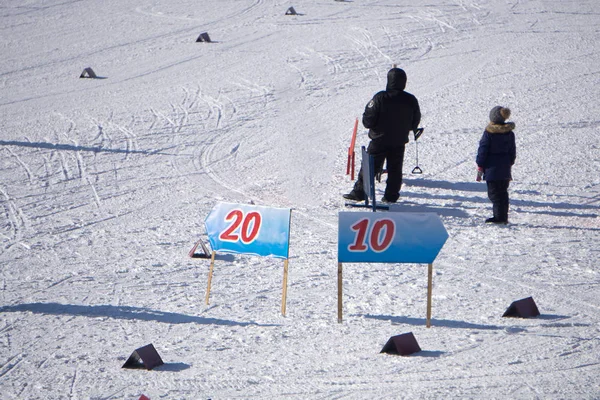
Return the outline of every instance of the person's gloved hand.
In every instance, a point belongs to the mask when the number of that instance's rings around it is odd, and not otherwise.
[[[479,182],[482,180],[483,173],[484,171],[482,167],[478,167],[477,170],[476,181]]]

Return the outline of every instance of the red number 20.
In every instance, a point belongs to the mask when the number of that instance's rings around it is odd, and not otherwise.
[[[355,240],[348,248],[349,251],[358,252],[363,252],[368,250],[367,241],[373,251],[378,252],[382,252],[388,249],[392,243],[395,233],[395,224],[393,220],[383,219],[375,221],[371,229],[369,229],[369,219],[362,219],[353,225],[351,229],[356,232]]]
[[[240,240],[245,244],[248,244],[254,241],[258,235],[260,230],[262,219],[261,214],[255,211],[249,212],[245,217],[242,210],[236,209],[229,212],[225,218],[225,221],[232,223],[219,235],[219,240],[230,242],[236,242]]]

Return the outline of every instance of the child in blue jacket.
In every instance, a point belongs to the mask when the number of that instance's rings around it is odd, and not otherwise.
[[[499,106],[495,106],[490,112],[490,121],[484,131],[480,141],[476,161],[478,168],[478,181],[483,177],[487,184],[488,196],[493,206],[493,217],[486,219],[485,223],[508,224],[509,199],[508,190],[509,184],[512,179],[511,170],[516,158],[516,148],[514,131],[516,125],[512,122],[505,122],[511,115],[510,109]]]

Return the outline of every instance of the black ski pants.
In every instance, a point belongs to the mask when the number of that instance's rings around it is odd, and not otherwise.
[[[399,199],[399,194],[402,183],[403,164],[405,149],[405,144],[392,147],[384,147],[371,141],[366,151],[374,157],[374,174],[376,175],[383,171],[384,164],[387,160],[387,178],[384,196],[389,202],[395,202]],[[364,186],[362,165],[353,189],[356,194],[364,194]]]
[[[493,216],[497,221],[508,222],[509,199],[508,190],[510,180],[495,180],[493,181],[487,181],[488,196],[493,206]]]

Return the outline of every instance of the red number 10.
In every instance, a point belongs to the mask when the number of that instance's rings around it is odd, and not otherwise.
[[[376,252],[382,252],[388,249],[392,243],[395,233],[395,224],[393,220],[385,219],[378,220],[374,222],[372,227],[370,228],[368,219],[363,219],[352,225],[351,229],[356,232],[354,243],[350,244],[348,248],[349,251],[358,252],[364,252],[368,250],[368,245],[370,245],[371,249]]]
[[[258,235],[261,226],[262,218],[260,212],[253,211],[244,216],[243,211],[236,209],[229,212],[224,220],[228,222],[232,221],[230,225],[219,235],[219,240],[230,242],[236,242],[240,240],[245,244],[248,244],[254,241]],[[238,235],[237,230],[241,230]]]

